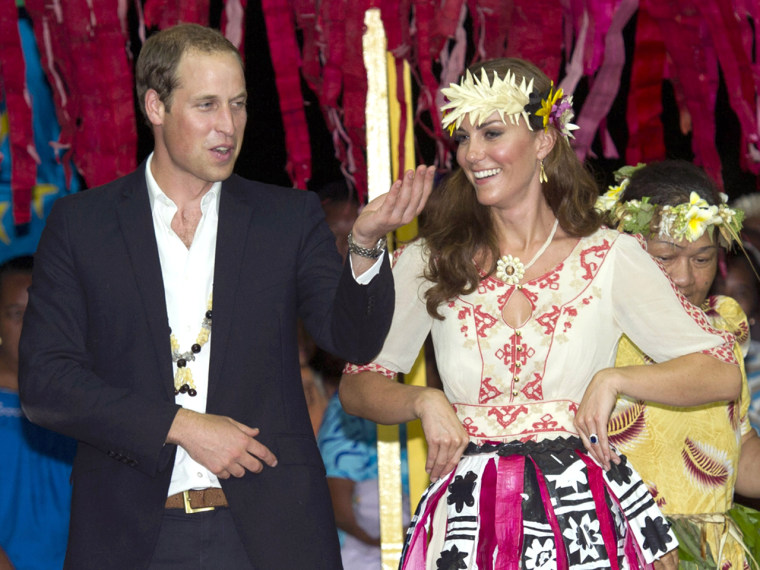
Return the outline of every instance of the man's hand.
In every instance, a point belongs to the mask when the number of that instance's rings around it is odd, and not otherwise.
[[[221,480],[231,477],[243,477],[247,471],[258,473],[263,470],[265,464],[271,467],[277,466],[277,459],[271,451],[254,438],[259,434],[259,428],[251,428],[228,417],[209,414],[202,414],[181,408],[178,412],[167,436],[167,443],[177,444],[183,447],[193,459],[208,469]]]
[[[388,192],[374,199],[365,206],[356,220],[352,229],[352,239],[360,246],[370,249],[389,232],[410,222],[422,211],[433,188],[435,167],[422,165],[415,170],[409,170],[398,180],[393,184]],[[361,264],[362,258],[352,253],[352,262],[356,275],[360,274],[371,266],[374,261],[365,259]]]

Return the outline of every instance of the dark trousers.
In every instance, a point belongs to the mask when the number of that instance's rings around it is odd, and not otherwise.
[[[245,551],[228,508],[218,508],[212,511],[188,514],[181,509],[167,509],[164,515],[157,546],[148,570],[254,570],[253,566]]]

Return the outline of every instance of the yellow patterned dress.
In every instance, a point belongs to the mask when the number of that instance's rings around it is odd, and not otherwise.
[[[742,364],[742,392],[739,401],[717,403],[689,408],[679,408],[620,398],[609,422],[610,440],[630,461],[650,490],[661,510],[671,521],[681,544],[680,554],[683,568],[703,568],[738,569],[749,567],[738,529],[724,514],[733,508],[733,496],[742,436],[751,429],[747,415],[749,400],[746,378]],[[747,317],[731,297],[713,296],[706,301],[705,312],[714,327],[734,333],[737,338],[735,352],[741,357],[741,346],[749,341]],[[653,362],[624,335],[618,346],[616,367]],[[695,555],[703,558],[700,564],[689,564],[684,561]],[[720,565],[714,561],[720,556]]]

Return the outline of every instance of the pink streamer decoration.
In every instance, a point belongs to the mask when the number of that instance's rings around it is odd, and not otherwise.
[[[428,520],[432,514],[435,505],[440,501],[440,497],[446,492],[449,485],[454,477],[455,471],[453,470],[447,477],[445,483],[442,483],[439,488],[429,499],[423,512],[421,512],[416,524],[413,535],[408,546],[407,555],[401,570],[425,570],[425,562],[427,554],[428,538],[425,528]]]
[[[588,154],[600,124],[607,115],[619,90],[622,71],[625,60],[625,48],[622,33],[623,29],[638,7],[638,0],[621,0],[614,12],[611,24],[607,32],[605,44],[604,59],[598,74],[594,81],[593,86],[585,101],[577,122],[579,128],[576,132],[573,144],[578,158],[583,161]]]
[[[481,476],[479,497],[478,516],[480,523],[480,530],[477,538],[478,544],[476,555],[476,563],[478,568],[489,568],[493,566],[494,555],[497,545],[497,533],[495,529],[497,520],[496,505],[501,505],[496,485],[500,485],[500,480],[501,475],[497,475],[496,465],[498,458],[487,463]]]
[[[496,531],[499,548],[497,561],[494,568],[500,570],[519,570],[521,563],[521,556],[523,548],[523,531],[522,498],[525,464],[525,456],[519,455],[514,455],[506,457],[498,457],[498,479],[495,502],[498,506],[496,518]]]

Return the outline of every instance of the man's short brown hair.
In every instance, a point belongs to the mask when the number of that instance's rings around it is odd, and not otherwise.
[[[167,109],[171,108],[172,94],[178,86],[177,68],[183,55],[190,52],[209,54],[216,53],[233,53],[243,68],[243,62],[238,49],[218,31],[212,28],[190,23],[171,27],[150,36],[141,49],[136,66],[136,93],[143,116],[147,117],[145,107],[145,95],[149,89],[155,90]]]

